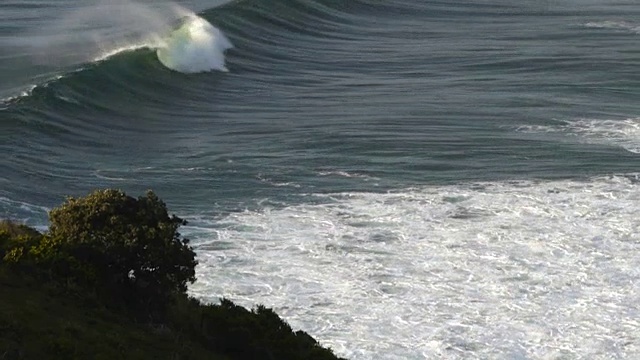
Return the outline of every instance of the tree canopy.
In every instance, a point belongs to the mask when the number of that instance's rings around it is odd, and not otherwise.
[[[62,278],[96,290],[99,296],[107,296],[122,300],[129,304],[137,304],[137,308],[153,310],[160,308],[175,295],[186,293],[187,284],[195,281],[195,253],[189,245],[189,241],[181,236],[177,229],[187,222],[174,215],[169,215],[165,204],[151,191],[136,199],[119,190],[108,189],[96,191],[84,197],[68,199],[63,205],[50,211],[49,216],[50,224],[49,231],[37,243],[15,246],[4,255],[7,261],[20,262],[22,258],[45,265],[52,277]]]

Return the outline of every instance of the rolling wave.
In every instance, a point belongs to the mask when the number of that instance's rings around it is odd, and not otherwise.
[[[287,146],[304,148],[308,143],[325,150],[316,160],[353,165],[340,155],[353,149],[378,156],[379,176],[390,161],[385,157],[398,155],[410,160],[394,163],[420,180],[414,169],[439,169],[460,175],[463,168],[474,178],[478,162],[493,154],[502,153],[521,168],[533,169],[526,156],[518,157],[496,148],[489,139],[501,138],[501,128],[513,132],[511,106],[546,108],[559,112],[597,108],[584,96],[574,93],[572,88],[597,89],[603,102],[636,95],[633,90],[618,86],[636,67],[633,53],[614,54],[608,35],[594,37],[585,56],[581,46],[584,41],[579,33],[594,34],[583,27],[576,31],[574,18],[559,28],[555,18],[567,15],[559,10],[550,17],[536,15],[549,9],[503,1],[463,1],[450,4],[434,1],[401,0],[392,4],[374,0],[337,1],[333,0],[254,0],[233,2],[193,14],[185,9],[158,13],[141,9],[150,32],[140,33],[141,24],[135,24],[136,36],[122,36],[123,30],[111,30],[131,42],[103,40],[104,51],[85,62],[64,68],[63,72],[0,103],[1,128],[25,134],[56,155],[12,164],[18,167],[45,163],[49,169],[60,165],[66,151],[118,157],[118,146],[128,147],[127,155],[144,144],[156,150],[160,143],[140,140],[149,136],[162,136],[179,153],[189,148],[199,154],[210,154],[204,145],[228,137],[240,139],[232,147],[255,153],[251,145],[267,133],[288,136]],[[424,147],[424,137],[437,136],[437,144],[447,150],[438,158],[408,149],[412,146]],[[553,157],[554,150],[519,141],[516,151],[542,151],[541,157]],[[556,113],[532,116],[534,124],[568,116]],[[533,22],[549,25],[547,32],[531,32]],[[460,138],[450,135],[462,129],[471,131],[471,138]],[[614,110],[611,117],[637,118],[637,115]],[[459,148],[473,148],[462,162]],[[367,129],[356,137],[352,123]],[[368,149],[370,141],[375,141],[380,150],[375,152]],[[540,43],[556,52],[539,53]],[[360,171],[359,167],[327,171]],[[601,69],[606,76],[599,78],[592,75]],[[548,173],[543,163],[539,173]],[[508,134],[507,139],[522,136]],[[95,174],[93,167],[85,172]]]
[[[97,38],[98,53],[85,61],[66,67],[63,72],[35,85],[29,85],[19,94],[0,100],[0,111],[9,109],[18,99],[31,96],[36,88],[51,87],[61,78],[72,77],[83,71],[102,72],[103,81],[109,82],[115,80],[124,88],[131,89],[136,81],[145,82],[145,78],[158,77],[158,63],[170,69],[184,73],[197,73],[215,70],[227,71],[225,52],[237,44],[233,56],[233,68],[261,76],[261,80],[282,81],[282,75],[321,73],[330,84],[336,84],[334,72],[336,68],[353,68],[358,69],[349,80],[363,73],[379,76],[373,69],[400,61],[403,65],[391,69],[390,75],[410,75],[433,76],[423,67],[415,49],[432,46],[441,39],[469,37],[469,31],[444,26],[446,22],[459,22],[466,26],[488,26],[481,17],[511,15],[520,16],[547,9],[549,5],[518,5],[505,1],[462,2],[451,4],[434,1],[420,2],[405,0],[390,4],[374,0],[357,0],[346,2],[331,0],[284,0],[274,1],[252,0],[232,2],[197,13],[175,6],[159,10],[136,5],[129,5],[117,11],[124,13],[129,10],[140,20],[133,26],[124,25],[123,20],[114,22],[120,29],[96,30],[85,37]],[[462,64],[470,69],[485,69],[502,68],[506,71],[521,68],[532,60],[544,69],[546,58],[495,57],[492,48],[497,45],[488,41],[481,50],[488,52],[486,59],[480,58],[470,64]],[[596,21],[585,23],[584,28],[602,28],[635,31],[637,27],[627,22]],[[122,74],[111,73],[116,66],[108,62],[121,62],[124,58],[138,63],[117,65]],[[183,79],[168,79],[161,87],[171,88]],[[432,24],[416,32],[416,23],[429,20]],[[95,20],[95,12],[107,10],[100,7],[88,16],[83,13],[80,18]],[[574,69],[583,65],[572,59],[565,65]],[[64,96],[58,100],[84,101],[89,99]],[[123,76],[128,67],[137,69],[138,74]],[[140,88],[138,94],[146,96],[148,89]],[[456,77],[456,73],[441,73],[442,76]],[[393,48],[386,44],[383,40],[393,40]],[[346,52],[342,49],[352,46],[352,51]],[[124,0],[118,0],[116,4],[129,3]],[[148,56],[155,51],[157,59]],[[78,55],[65,55],[75,60]],[[496,24],[496,30],[500,31],[502,25]],[[522,27],[523,36],[529,33]],[[143,61],[145,68],[139,68]],[[51,46],[44,49],[51,51]]]
[[[179,25],[164,37],[160,37],[154,34],[146,40],[118,47],[104,52],[91,62],[60,75],[56,75],[51,79],[40,84],[31,86],[20,94],[2,100],[5,109],[21,99],[34,95],[34,90],[38,93],[42,93],[42,89],[57,85],[58,80],[75,76],[86,71],[99,71],[101,65],[105,67],[104,76],[108,78],[118,74],[109,73],[105,70],[113,70],[111,64],[102,65],[102,63],[123,59],[136,60],[136,55],[142,53],[146,55],[150,52],[156,52],[159,63],[172,70],[184,73],[193,73],[210,71],[214,70],[227,71],[225,65],[224,52],[233,46],[221,31],[202,18],[194,14],[190,14],[180,21]],[[145,61],[148,71],[155,71],[158,67],[146,56]],[[70,97],[56,96],[61,100],[73,101]],[[139,77],[147,76],[146,72]]]
[[[123,29],[90,29],[80,36],[95,42],[86,49],[75,49],[87,46],[88,43],[66,44],[68,34],[29,41],[36,43],[31,50],[34,58],[42,57],[41,52],[49,52],[48,56],[60,63],[73,62],[69,65],[61,67],[58,73],[33,85],[24,86],[24,90],[17,94],[0,100],[0,111],[7,110],[33,96],[40,98],[48,94],[60,101],[81,102],[87,100],[90,104],[94,98],[74,97],[58,94],[65,91],[70,79],[99,76],[102,83],[114,81],[127,90],[137,86],[135,82],[158,76],[159,64],[175,71],[189,74],[212,71],[228,71],[225,65],[225,52],[234,46],[222,31],[211,24],[210,19],[229,27],[240,40],[247,51],[255,56],[249,64],[240,60],[240,67],[258,70],[263,66],[265,49],[277,44],[264,40],[263,33],[273,36],[286,36],[285,29],[300,36],[306,29],[321,28],[321,23],[309,28],[307,21],[309,17],[328,21],[327,14],[336,21],[337,12],[312,1],[287,1],[274,5],[289,8],[288,13],[282,16],[277,12],[268,11],[272,4],[252,2],[247,5],[242,2],[207,10],[200,15],[178,7],[160,11],[144,7],[139,4],[131,5],[123,0],[117,4],[128,4],[122,12],[131,11],[140,17],[135,25],[129,26],[120,21],[98,25],[106,28],[117,26]],[[72,15],[93,21],[98,16],[94,13],[107,11],[110,5],[103,5],[85,15],[86,11],[73,11]],[[76,24],[65,24],[69,21],[63,18],[66,28],[82,33]],[[283,55],[269,53],[266,58],[277,59]],[[330,31],[309,34],[319,36],[328,35]],[[47,41],[53,44],[41,47],[38,43]],[[143,96],[148,89],[140,88],[138,93]],[[64,55],[58,54],[54,46],[60,47]],[[149,28],[146,32],[142,29],[146,24]],[[149,56],[155,52],[157,60]],[[304,16],[298,11],[309,11]],[[130,74],[133,68],[137,74]],[[162,85],[173,87],[171,83]],[[126,33],[128,26],[131,33]]]

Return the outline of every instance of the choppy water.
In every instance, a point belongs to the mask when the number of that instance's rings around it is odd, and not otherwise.
[[[313,0],[158,3],[12,0],[0,6],[0,215],[46,227],[46,210],[60,203],[66,195],[82,195],[98,187],[119,187],[133,194],[153,188],[175,213],[192,221],[185,231],[195,242],[199,257],[199,280],[190,291],[207,301],[226,296],[245,305],[264,303],[344,356],[354,359],[488,358],[518,359],[631,358],[640,351],[639,321],[640,285],[639,183],[640,147],[640,49],[640,5],[635,1],[442,1]]]

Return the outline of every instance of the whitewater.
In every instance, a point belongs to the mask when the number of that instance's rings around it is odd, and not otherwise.
[[[116,55],[141,49],[148,49],[155,50],[158,61],[171,70],[187,74],[204,72],[216,70],[226,72],[224,52],[234,47],[221,31],[202,18],[190,12],[181,18],[171,31],[166,31],[164,36],[159,33],[147,34],[144,40],[139,43],[128,44],[102,53],[92,61],[96,62],[104,61]]]
[[[158,59],[167,67],[174,70],[185,73],[194,73],[215,70],[228,71],[224,64],[224,52],[232,47],[231,43],[220,31],[205,20],[196,16],[189,18],[176,30],[167,39],[162,42],[157,51]]]
[[[640,228],[636,212],[640,196],[640,178],[636,174],[579,181],[477,183],[453,186],[415,188],[382,194],[364,193],[308,194],[322,204],[259,208],[208,222],[206,218],[194,218],[191,234],[202,240],[198,244],[200,280],[190,290],[199,297],[213,302],[220,293],[248,306],[256,301],[271,305],[295,325],[309,330],[342,355],[360,359],[391,359],[448,358],[499,358],[510,359],[627,357],[640,351],[638,334],[640,289]]]

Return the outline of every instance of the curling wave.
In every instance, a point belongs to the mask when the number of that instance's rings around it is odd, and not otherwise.
[[[225,64],[224,52],[234,46],[231,43],[220,30],[216,28],[203,18],[196,16],[190,16],[187,20],[182,23],[167,39],[163,40],[157,50],[157,56],[159,61],[165,66],[173,70],[185,73],[196,73],[214,70],[227,71]]]

